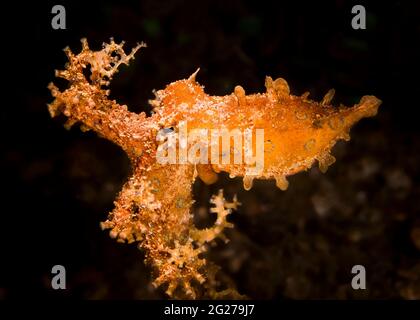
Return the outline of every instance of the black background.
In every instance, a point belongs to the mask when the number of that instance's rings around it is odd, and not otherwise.
[[[99,228],[130,171],[127,157],[114,145],[89,133],[85,134],[76,128],[66,132],[62,119],[50,119],[46,104],[53,101],[46,87],[52,80],[64,89],[65,83],[54,79],[54,69],[63,68],[66,58],[61,49],[69,45],[75,53],[80,49],[80,38],[86,37],[92,47],[97,49],[111,37],[126,41],[128,49],[143,40],[149,47],[140,50],[130,67],[124,67],[111,84],[112,96],[121,104],[127,104],[132,111],[151,111],[146,101],[153,97],[152,90],[161,88],[173,81],[187,77],[200,66],[199,80],[212,95],[228,95],[238,83],[249,93],[264,92],[264,76],[285,77],[296,96],[310,90],[312,99],[319,100],[333,86],[337,93],[333,103],[354,104],[365,94],[377,95],[383,102],[378,117],[360,122],[352,131],[352,141],[336,149],[337,163],[322,177],[316,169],[291,178],[291,188],[285,193],[275,189],[274,183],[260,182],[249,192],[242,191],[240,179],[232,181],[223,176],[217,185],[208,187],[199,182],[195,184],[196,209],[207,204],[211,194],[224,187],[229,198],[236,192],[244,205],[232,218],[237,225],[227,249],[221,244],[211,254],[234,280],[243,294],[262,299],[299,298],[420,298],[420,249],[411,235],[419,224],[419,118],[418,43],[420,38],[419,9],[417,2],[303,1],[188,1],[78,2],[48,1],[42,4],[13,3],[2,7],[2,75],[1,140],[2,198],[0,213],[0,298],[43,297],[143,299],[164,297],[161,291],[150,288],[150,270],[143,266],[143,254],[133,246],[118,244]],[[314,192],[329,182],[345,200],[328,218],[319,218],[313,206]],[[367,267],[370,281],[366,292],[355,292],[349,289],[351,265],[362,263]],[[61,264],[67,267],[68,289],[59,293],[50,288],[51,266]],[[367,30],[351,29],[351,7],[363,3],[367,11]],[[56,4],[64,5],[67,12],[67,30],[51,29],[51,7]],[[361,180],[348,180],[348,173],[361,171],[359,159],[374,162],[379,169]],[[353,202],[360,190],[367,198],[357,205]],[[356,229],[363,239],[352,241]],[[327,255],[321,247],[326,243],[329,248]],[[196,222],[205,226],[207,217]]]

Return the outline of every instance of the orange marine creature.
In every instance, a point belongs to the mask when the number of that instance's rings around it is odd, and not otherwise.
[[[362,118],[375,116],[381,101],[373,96],[363,96],[359,103],[350,108],[330,106],[335,91],[330,89],[320,103],[310,100],[307,93],[297,96],[291,94],[287,82],[281,78],[274,80],[270,77],[265,78],[266,93],[247,95],[241,86],[236,86],[232,94],[224,96],[210,96],[196,80],[196,73],[185,79],[174,82],[155,92],[155,99],[150,101],[154,111],[150,116],[130,112],[127,107],[109,99],[108,85],[121,64],[128,64],[138,49],[146,45],[140,43],[127,55],[123,49],[123,43],[117,44],[113,39],[99,51],[91,51],[86,40],[82,39],[82,51],[75,55],[68,47],[64,50],[69,60],[64,71],[56,71],[56,76],[66,79],[70,85],[62,92],[53,84],[48,84],[54,100],[48,107],[52,118],[61,113],[67,118],[66,127],[79,123],[82,130],[92,130],[123,148],[131,160],[132,174],[117,197],[113,211],[109,213],[107,221],[101,223],[102,229],[110,229],[110,236],[120,242],[138,243],[138,248],[145,251],[145,263],[153,267],[153,286],[164,288],[167,295],[173,298],[242,298],[231,283],[223,283],[218,275],[219,268],[205,257],[208,245],[217,238],[227,240],[223,229],[234,227],[226,218],[240,204],[235,196],[231,202],[225,200],[222,190],[211,198],[211,212],[218,215],[213,227],[199,230],[194,224],[192,210],[192,186],[197,176],[209,185],[217,180],[217,173],[224,171],[232,177],[242,176],[245,190],[251,189],[253,179],[274,179],[281,190],[288,188],[287,176],[309,169],[316,161],[323,172],[336,160],[329,152],[339,139],[349,140],[349,129]],[[253,133],[247,143],[240,141],[239,147],[227,149],[228,159],[232,159],[239,154],[239,160],[262,151],[263,161],[260,170],[252,170],[242,161],[217,161],[200,162],[190,155],[202,150],[200,146],[211,138],[207,130],[230,132],[235,131]],[[159,161],[160,146],[171,141],[172,147],[182,147],[188,152],[176,154],[176,163]],[[226,149],[222,150],[219,144],[210,143],[210,153],[204,155],[205,160],[212,160],[211,155],[216,154],[216,161],[226,155]],[[194,135],[194,139],[180,139],[181,129],[189,136],[198,130],[202,135]],[[90,69],[90,77],[85,76],[84,69]],[[259,131],[263,130],[263,136],[253,136]],[[228,141],[236,137],[228,135]]]

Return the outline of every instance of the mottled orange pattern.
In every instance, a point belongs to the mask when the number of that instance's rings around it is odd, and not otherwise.
[[[49,87],[55,100],[48,106],[52,117],[62,113],[68,118],[66,128],[80,122],[82,130],[92,130],[122,147],[130,158],[132,165],[132,174],[115,201],[115,207],[101,227],[110,230],[110,236],[121,242],[137,242],[140,249],[145,251],[146,261],[153,269],[153,285],[164,287],[168,296],[178,298],[241,298],[230,281],[219,278],[219,268],[206,259],[207,246],[217,238],[228,241],[222,230],[234,227],[226,218],[240,204],[235,197],[231,202],[225,201],[222,190],[210,200],[212,207],[211,212],[218,215],[214,226],[205,230],[194,227],[192,211],[192,185],[198,175],[206,183],[216,182],[218,172],[224,171],[229,173],[230,177],[243,176],[245,190],[251,189],[253,179],[275,179],[279,188],[286,191],[288,184],[286,177],[311,167],[316,160],[321,170],[325,171],[336,160],[329,152],[339,139],[349,140],[349,129],[362,118],[375,115],[381,101],[373,96],[363,96],[358,104],[350,108],[330,106],[335,90],[330,90],[320,103],[310,100],[307,93],[300,96],[293,96],[286,81],[281,78],[274,80],[270,77],[265,78],[266,93],[247,95],[241,86],[236,86],[232,94],[225,96],[209,96],[196,80],[196,72],[187,79],[171,83],[164,89],[156,92],[156,98],[150,102],[155,111],[148,118],[145,113],[136,114],[128,111],[128,107],[108,99],[109,92],[106,88],[120,65],[128,63],[138,49],[145,44],[140,44],[127,55],[123,49],[123,43],[117,44],[112,40],[99,51],[90,50],[86,40],[82,39],[83,50],[75,56],[67,47],[65,51],[69,60],[65,70],[56,72],[57,76],[68,80],[70,86],[62,92],[51,83]],[[180,123],[188,123],[188,132],[195,129],[264,130],[264,170],[256,175],[247,174],[245,165],[231,162],[226,164],[215,163],[209,164],[162,164],[157,161],[156,155],[159,144],[156,138],[160,129],[179,130]],[[82,71],[90,67],[91,76],[87,79]],[[187,149],[191,147],[196,141],[188,141]],[[254,140],[252,148],[256,149]]]

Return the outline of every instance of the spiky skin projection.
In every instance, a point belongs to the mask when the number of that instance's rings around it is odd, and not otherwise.
[[[69,87],[62,92],[51,83],[49,87],[55,100],[48,106],[52,118],[62,112],[68,119],[65,126],[69,128],[76,123],[81,123],[81,130],[92,130],[123,148],[131,160],[132,174],[115,201],[115,207],[103,224],[102,229],[111,229],[110,236],[121,242],[137,242],[140,249],[144,250],[146,263],[152,266],[154,275],[153,283],[156,287],[164,286],[169,297],[182,298],[241,298],[232,285],[222,291],[217,279],[218,267],[205,259],[207,244],[218,238],[226,240],[223,230],[234,226],[225,219],[239,204],[235,198],[231,204],[225,200],[221,191],[210,200],[214,207],[210,210],[218,216],[213,227],[206,229],[196,229],[191,211],[192,202],[192,185],[198,175],[206,184],[216,181],[218,172],[225,171],[232,176],[242,176],[247,190],[251,188],[253,179],[275,179],[279,188],[285,190],[288,185],[286,177],[309,168],[317,160],[323,172],[336,160],[330,154],[330,150],[339,139],[349,140],[349,128],[363,117],[375,116],[381,101],[373,96],[363,96],[359,104],[351,108],[329,106],[335,91],[330,90],[320,103],[311,101],[306,93],[301,96],[291,95],[286,81],[280,78],[274,81],[268,76],[265,81],[266,93],[247,95],[242,87],[236,86],[232,94],[225,96],[211,96],[205,93],[203,87],[195,81],[196,73],[186,79],[171,83],[164,89],[156,92],[156,98],[150,102],[155,112],[148,118],[145,113],[136,114],[108,98],[109,90],[105,89],[121,64],[128,64],[138,49],[145,45],[140,43],[127,55],[123,49],[123,43],[117,44],[112,40],[99,51],[93,51],[89,49],[86,39],[82,39],[82,51],[75,56],[67,47],[65,51],[69,60],[65,70],[56,72],[56,76],[69,80]],[[226,164],[160,164],[157,160],[158,143],[156,138],[159,130],[167,128],[177,131],[181,122],[188,123],[188,132],[195,129],[232,129],[246,130],[264,129],[264,168],[258,175],[247,175],[246,165],[231,162]],[[86,67],[91,69],[90,78],[85,78],[83,71]],[[194,141],[188,141],[188,149]]]

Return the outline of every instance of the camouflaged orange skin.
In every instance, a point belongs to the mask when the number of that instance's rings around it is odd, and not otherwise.
[[[280,78],[274,81],[268,76],[265,82],[267,93],[247,95],[242,87],[237,86],[231,95],[223,96],[211,96],[205,93],[203,87],[196,82],[195,74],[188,79],[172,83],[163,90],[158,91],[156,100],[151,101],[156,113],[152,117],[167,127],[175,127],[181,121],[187,121],[189,130],[202,128],[211,129],[226,127],[229,131],[236,128],[242,131],[248,128],[255,129],[264,129],[264,171],[254,178],[275,179],[283,190],[287,188],[285,177],[309,168],[317,159],[323,172],[335,160],[329,153],[334,144],[340,139],[349,140],[349,132],[352,125],[364,117],[374,116],[377,112],[380,101],[373,96],[364,96],[359,104],[351,108],[336,108],[329,105],[334,91],[330,90],[320,103],[308,99],[307,94],[300,96],[291,95],[286,81]],[[213,170],[217,172],[224,171],[234,176],[245,176],[245,165],[233,165],[233,153],[231,164],[226,165],[218,164],[212,164]]]
[[[226,218],[239,204],[235,197],[232,202],[226,202],[221,191],[210,200],[213,207],[209,210],[217,215],[216,222],[212,228],[196,229],[191,211],[192,202],[192,185],[198,175],[205,183],[214,183],[217,178],[217,172],[226,171],[232,176],[244,176],[244,188],[251,189],[253,178],[276,179],[278,187],[285,190],[288,184],[285,177],[310,168],[317,159],[323,172],[336,160],[328,153],[339,139],[348,140],[350,127],[364,117],[375,116],[381,101],[373,96],[363,96],[359,104],[349,108],[329,106],[335,91],[330,90],[321,102],[310,101],[307,93],[301,96],[291,95],[286,81],[280,78],[274,81],[268,76],[265,81],[266,93],[247,95],[242,87],[236,86],[232,94],[220,97],[207,95],[196,80],[196,72],[187,79],[174,82],[155,93],[156,98],[150,102],[155,112],[150,116],[129,112],[128,108],[108,99],[109,92],[106,88],[120,65],[128,63],[143,44],[139,45],[127,55],[122,48],[124,43],[117,44],[112,40],[99,51],[90,50],[86,40],[82,38],[82,51],[76,56],[67,47],[65,51],[69,60],[65,70],[56,71],[56,75],[69,80],[69,87],[62,92],[51,83],[49,87],[55,100],[49,106],[51,117],[63,113],[68,119],[65,126],[69,128],[79,122],[82,130],[92,130],[120,146],[127,152],[132,164],[132,174],[117,197],[114,209],[100,226],[105,229],[110,229],[110,236],[121,242],[137,242],[140,249],[145,251],[145,261],[153,270],[153,284],[157,287],[163,286],[168,297],[181,298],[243,298],[220,269],[205,257],[208,245],[217,238],[228,241],[222,230],[234,227]],[[264,169],[258,176],[245,176],[245,164],[159,164],[156,158],[158,143],[156,139],[159,130],[167,128],[177,130],[181,122],[187,122],[189,132],[194,129],[264,129]],[[90,68],[91,75],[88,80],[83,73],[84,68]]]

